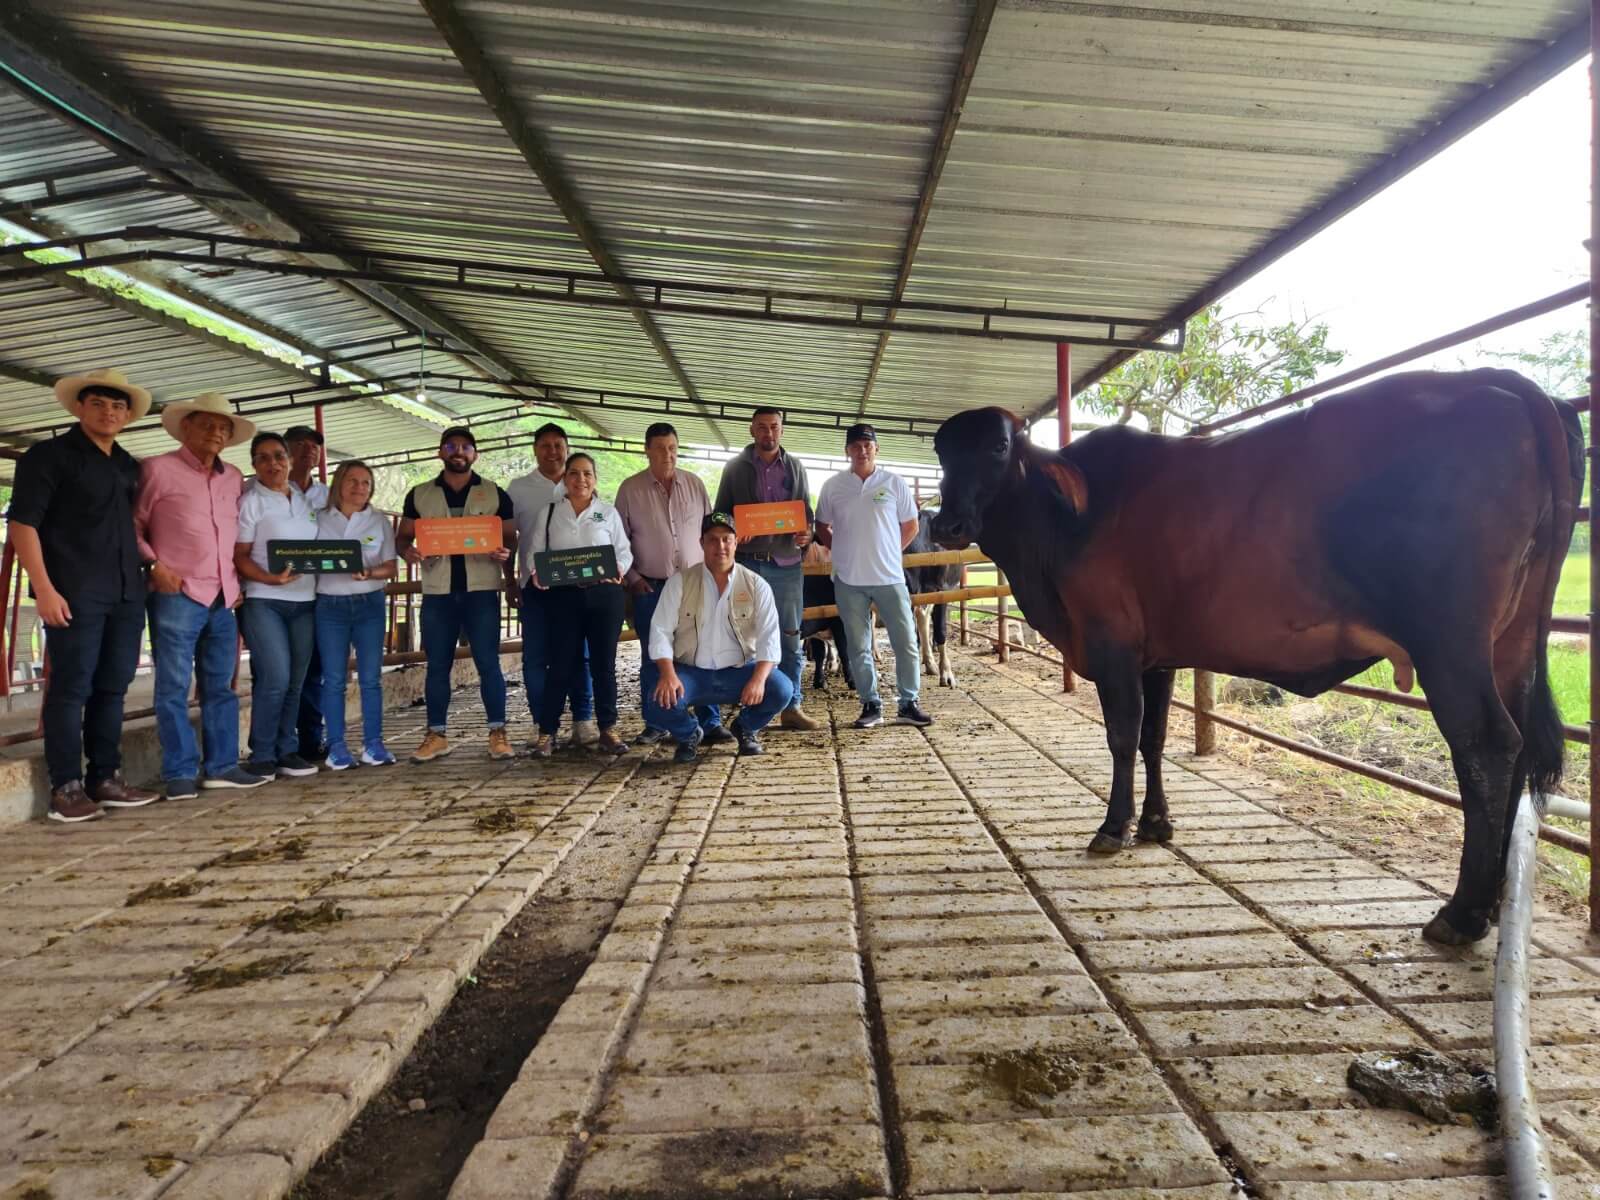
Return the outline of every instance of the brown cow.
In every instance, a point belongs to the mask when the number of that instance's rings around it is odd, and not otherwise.
[[[965,411],[942,424],[934,443],[945,474],[934,539],[951,548],[977,542],[1006,573],[1028,621],[1098,688],[1114,769],[1108,813],[1088,850],[1112,854],[1132,841],[1135,752],[1144,756],[1148,781],[1137,836],[1162,843],[1173,836],[1159,770],[1175,668],[1190,667],[1261,679],[1311,697],[1388,657],[1403,688],[1419,677],[1456,767],[1467,825],[1456,892],[1423,932],[1432,940],[1456,945],[1483,937],[1497,902],[1511,813],[1525,786],[1543,794],[1560,779],[1565,742],[1547,677],[1546,648],[1554,592],[1571,536],[1583,477],[1582,437],[1576,411],[1511,371],[1393,375],[1245,431],[1209,439],[1158,437],[1121,426],[1098,430],[1056,453],[1029,445],[1017,417],[997,407]]]

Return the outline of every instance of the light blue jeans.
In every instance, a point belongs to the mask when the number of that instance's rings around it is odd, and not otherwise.
[[[919,698],[920,686],[919,647],[908,593],[904,583],[859,587],[835,580],[837,602],[850,650],[852,679],[863,704],[880,703],[872,651],[871,606],[876,605],[888,631],[895,656],[896,678],[900,705],[913,703]]]
[[[386,618],[385,594],[381,589],[365,593],[346,595],[319,594],[315,605],[315,630],[318,649],[324,666],[320,710],[326,722],[329,745],[348,749],[346,730],[347,665],[352,646],[355,652],[362,719],[362,741],[365,748],[375,750],[382,745],[383,704],[381,671]]]

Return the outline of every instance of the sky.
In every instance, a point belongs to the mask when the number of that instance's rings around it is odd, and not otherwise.
[[[1309,316],[1330,325],[1330,345],[1347,351],[1345,362],[1322,373],[1330,376],[1585,281],[1589,260],[1582,244],[1589,231],[1589,105],[1586,61],[1568,69],[1228,295],[1222,305],[1228,315],[1260,309],[1272,323]],[[1475,349],[1513,350],[1536,345],[1546,334],[1585,325],[1588,313],[1582,303],[1405,368],[1455,369],[1480,364]],[[1040,422],[1034,436],[1039,444],[1054,445],[1055,421]]]

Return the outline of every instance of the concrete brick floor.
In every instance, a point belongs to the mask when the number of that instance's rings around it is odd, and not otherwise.
[[[1456,848],[1405,877],[1346,851],[1295,819],[1293,800],[1228,761],[1174,754],[1167,773],[1178,839],[1093,861],[1080,850],[1101,817],[1110,770],[1100,727],[1061,704],[1051,672],[962,653],[958,689],[929,691],[934,727],[849,731],[853,703],[808,701],[834,728],[814,737],[773,732],[758,760],[711,753],[693,770],[673,771],[655,755],[492,764],[470,726],[455,756],[430,766],[364,770],[142,810],[72,830],[36,825],[8,830],[0,878],[0,1196],[279,1198],[383,1085],[488,946],[641,771],[672,773],[673,810],[590,967],[528,1058],[456,1182],[453,1200],[739,1197],[1088,1196],[1222,1200],[1239,1178],[1271,1200],[1500,1196],[1496,1142],[1474,1131],[1365,1108],[1343,1083],[1351,1050],[1420,1044],[1463,1049],[1488,1045],[1487,947],[1443,953],[1416,936]],[[1546,916],[1537,926],[1535,1060],[1564,1195],[1600,1195],[1600,948],[1573,922]],[[991,1056],[1037,1048],[1073,1061],[1054,1094],[1020,1097],[997,1084]],[[344,917],[311,933],[277,931],[261,920],[328,903]],[[517,822],[508,832],[483,832],[478,819],[505,806]],[[405,714],[390,740],[408,747],[419,722]],[[157,883],[169,894],[129,906],[129,897]]]

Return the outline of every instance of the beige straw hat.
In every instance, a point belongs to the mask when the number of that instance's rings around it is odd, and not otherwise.
[[[148,391],[129,382],[125,374],[120,369],[106,368],[61,378],[54,385],[54,392],[59,402],[66,411],[74,416],[79,416],[79,396],[83,390],[92,386],[99,386],[118,390],[129,395],[133,421],[142,418],[150,410],[152,399]]]
[[[181,422],[188,415],[196,412],[209,413],[226,417],[233,422],[233,433],[225,445],[232,446],[247,442],[255,435],[257,427],[255,423],[236,413],[231,404],[220,392],[206,392],[192,401],[176,402],[164,405],[160,414],[164,428],[174,440],[182,441]]]

